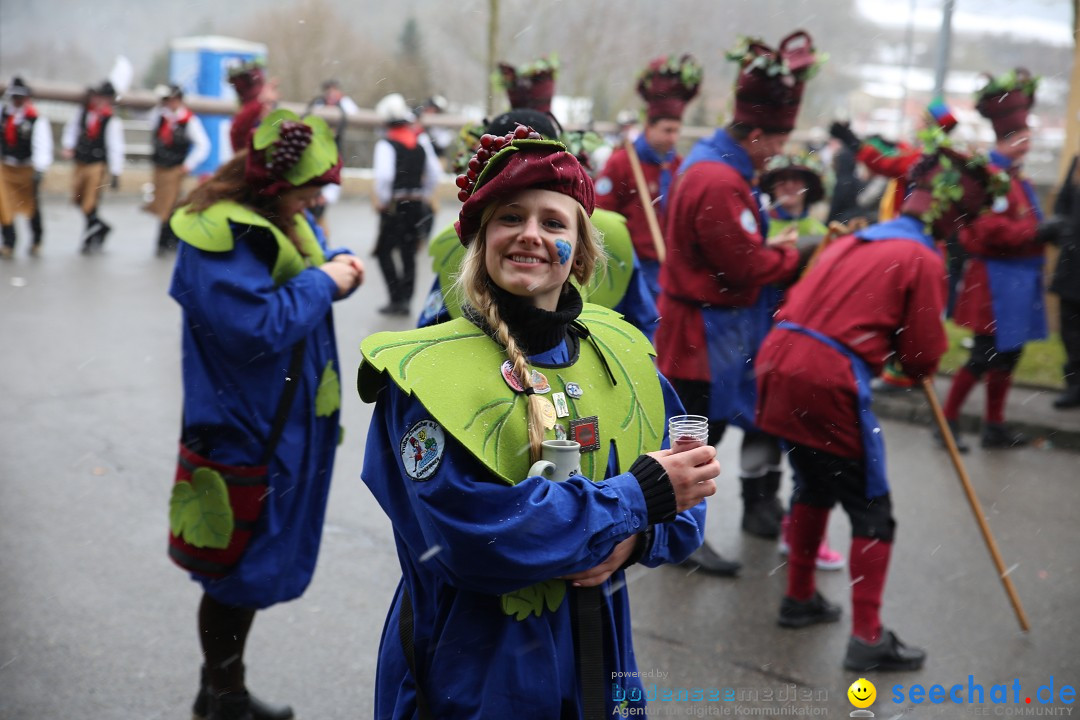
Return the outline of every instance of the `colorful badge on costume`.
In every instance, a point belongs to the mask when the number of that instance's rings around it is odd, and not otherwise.
[[[444,303],[443,295],[440,288],[434,288],[426,299],[422,315],[426,317],[435,317],[443,307]]]
[[[445,433],[439,424],[431,420],[423,420],[414,424],[405,434],[400,443],[400,455],[406,474],[416,480],[425,480],[432,476],[440,464],[446,447]]]
[[[570,413],[565,394],[563,393],[553,393],[552,400],[558,418],[563,418],[568,417]]]
[[[524,392],[524,387],[514,371],[513,362],[507,359],[502,365],[500,369],[501,374],[504,380],[509,387],[516,392]],[[546,376],[534,369],[531,375],[533,393],[544,394],[550,392],[551,388]]]
[[[596,195],[607,195],[613,190],[613,183],[611,179],[605,176],[596,181],[594,186]]]
[[[567,395],[572,398],[577,399],[582,397],[583,391],[577,383],[567,382],[565,385],[565,390]]]
[[[598,416],[590,416],[570,421],[570,439],[577,442],[581,445],[581,452],[594,451],[600,449],[600,439],[598,427]]]
[[[557,423],[554,428],[554,432],[556,440],[567,440],[567,432],[565,427],[561,424]]]
[[[569,243],[562,239],[556,239],[555,244],[559,258],[559,264],[564,265],[569,261],[572,249]]]
[[[1008,196],[1003,195],[996,198],[993,202],[992,207],[992,211],[999,214],[1007,211],[1009,207]]]
[[[758,223],[754,212],[748,208],[744,208],[739,217],[740,224],[744,231],[748,233],[758,233]]]
[[[544,397],[540,397],[540,410],[543,426],[545,430],[551,430],[556,426],[557,414],[556,408],[548,398]]]

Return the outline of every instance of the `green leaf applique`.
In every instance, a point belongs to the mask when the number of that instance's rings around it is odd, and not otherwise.
[[[562,580],[548,580],[501,596],[501,607],[505,614],[514,616],[519,621],[525,620],[531,613],[539,617],[546,606],[549,611],[554,612],[560,607],[566,594],[566,583]]]
[[[234,517],[229,501],[227,486],[221,474],[210,468],[200,467],[195,470],[190,481],[175,482],[170,500],[170,526],[172,533],[195,547],[222,549],[228,547],[234,528]]]
[[[333,361],[329,360],[324,368],[317,391],[315,402],[317,417],[328,417],[340,408],[340,395],[341,391],[339,377],[333,367]]]

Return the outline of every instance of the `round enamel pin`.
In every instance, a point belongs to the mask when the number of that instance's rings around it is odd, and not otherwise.
[[[516,392],[524,392],[524,387],[514,371],[513,364],[511,360],[506,360],[499,369],[504,380],[509,387]],[[534,369],[531,376],[533,392],[537,394],[545,394],[550,392],[551,388],[546,376]]]
[[[607,177],[602,177],[595,182],[595,193],[598,195],[605,195],[611,192],[613,188],[613,184],[611,179]]]
[[[403,466],[407,475],[416,480],[424,480],[432,476],[439,466],[446,447],[445,433],[439,424],[431,420],[422,420],[410,427],[403,437],[400,444],[400,454]]]
[[[581,387],[577,383],[571,382],[567,382],[565,385],[565,391],[568,396],[575,399],[581,398],[583,394]]]

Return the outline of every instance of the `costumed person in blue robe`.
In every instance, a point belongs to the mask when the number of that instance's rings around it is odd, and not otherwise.
[[[363,263],[345,250],[330,250],[304,214],[325,184],[339,181],[341,163],[332,133],[324,121],[277,109],[249,137],[249,147],[220,168],[170,220],[180,242],[170,294],[183,307],[183,417],[179,463],[170,506],[170,556],[205,589],[197,619],[205,665],[193,715],[211,720],[284,719],[294,717],[291,708],[269,706],[247,693],[244,677],[244,648],[256,611],[301,596],[312,578],[318,554],[335,452],[339,439],[340,377],[331,304],[355,291],[363,279]]]
[[[624,567],[637,563],[651,567],[684,559],[702,542],[705,497],[715,492],[715,449],[704,445],[674,453],[668,449],[667,418],[683,411],[675,393],[656,370],[649,341],[607,308],[583,303],[570,277],[585,286],[603,259],[602,250],[588,217],[594,206],[593,183],[582,166],[564,146],[522,127],[515,138],[484,135],[478,161],[465,177],[458,233],[467,250],[458,281],[467,305],[461,318],[426,328],[371,336],[363,342],[358,384],[362,399],[375,402],[362,477],[392,522],[402,574],[383,632],[376,683],[376,718],[595,718],[644,707],[643,687],[636,677]],[[560,447],[569,447],[576,472],[548,479],[543,461]]]

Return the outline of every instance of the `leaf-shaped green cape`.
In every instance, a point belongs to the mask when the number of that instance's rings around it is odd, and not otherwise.
[[[382,332],[367,337],[362,344],[363,359],[358,374],[358,390],[364,402],[373,402],[387,377],[409,395],[415,396],[437,422],[495,475],[512,485],[526,478],[530,464],[527,451],[527,397],[510,389],[499,370],[507,358],[503,349],[479,328],[462,317],[440,325],[402,332]],[[571,416],[557,421],[565,427],[570,419],[597,415],[599,422],[600,451],[582,453],[582,473],[595,481],[603,479],[612,442],[615,446],[620,471],[626,471],[640,454],[660,449],[665,419],[663,398],[650,343],[639,331],[608,309],[587,303],[579,318],[588,328],[617,380],[613,385],[592,342],[583,339],[575,363],[561,368],[536,367],[547,377],[552,392],[564,392],[567,383],[576,383],[582,390],[581,398],[566,397]]]
[[[235,241],[230,223],[265,228],[271,231],[278,243],[279,250],[272,274],[275,282],[279,285],[287,281],[308,267],[322,265],[326,258],[306,218],[299,214],[294,217],[296,235],[304,251],[303,255],[282,231],[266,218],[247,207],[231,201],[221,201],[201,212],[192,212],[190,207],[179,208],[170,219],[170,226],[179,239],[201,250],[209,252],[227,252],[233,249]]]

